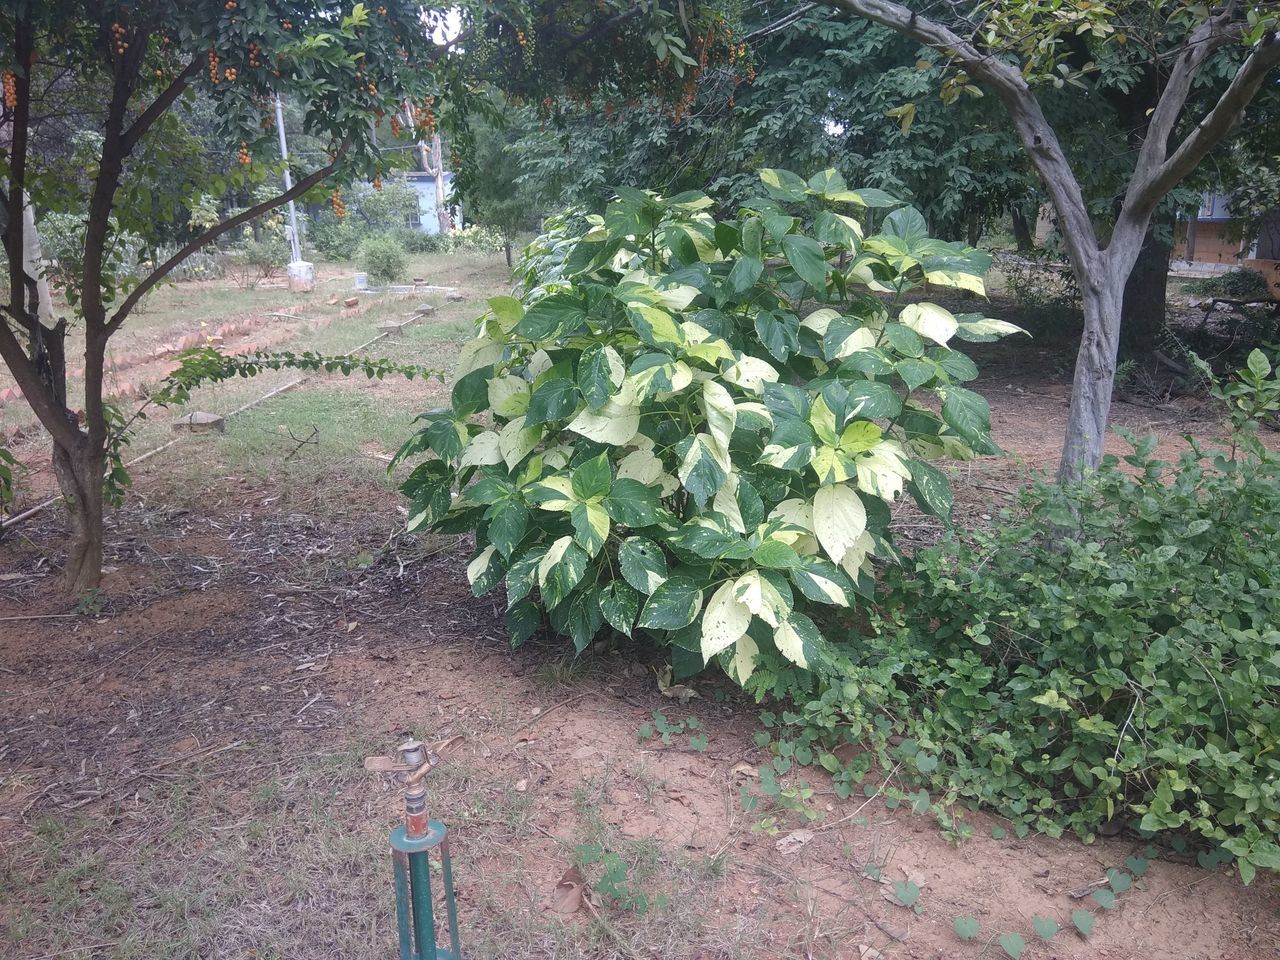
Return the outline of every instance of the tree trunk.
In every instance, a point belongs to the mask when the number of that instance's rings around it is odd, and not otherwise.
[[[1022,254],[1033,252],[1035,248],[1034,238],[1032,234],[1027,220],[1021,208],[1014,204],[1010,209],[1012,229],[1017,251]]]
[[[1111,402],[1119,340],[1125,274],[1107,266],[1091,275],[1078,270],[1084,316],[1084,328],[1075,368],[1070,407],[1058,477],[1060,482],[1078,481],[1101,462]]]
[[[439,133],[434,133],[432,137],[433,171],[435,180],[436,208],[440,234],[448,234],[452,226],[452,220],[450,211],[448,207],[448,198],[444,181],[444,167],[442,141]]]
[[[36,227],[33,209],[28,199],[23,208],[23,250],[24,270],[28,275],[35,277],[38,297],[37,317],[40,322],[50,325],[53,315],[51,295],[45,273],[41,241]]]
[[[105,457],[101,452],[95,454],[87,440],[71,452],[56,444],[54,448],[54,466],[60,489],[67,501],[72,524],[71,541],[63,574],[64,587],[70,595],[79,597],[97,590],[100,586],[103,557],[103,524]]]
[[[1157,348],[1166,323],[1168,278],[1172,247],[1170,242],[1171,224],[1154,221],[1149,228],[1136,261],[1125,285],[1122,306],[1120,330],[1122,344],[1128,352],[1140,355],[1149,355]]]
[[[507,266],[509,271],[514,270],[513,244],[509,238],[504,241],[504,247]]]

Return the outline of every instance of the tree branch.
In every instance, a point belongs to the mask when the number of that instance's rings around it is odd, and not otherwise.
[[[134,121],[122,135],[122,145],[126,156],[133,148],[145,133],[187,88],[192,78],[198,74],[202,66],[201,59],[194,59],[170,84]]]
[[[143,296],[185,259],[225,233],[257,217],[302,195],[329,176],[335,169],[351,146],[351,140],[347,139],[340,144],[330,163],[301,179],[290,189],[268,200],[258,204],[215,226],[193,239],[157,268],[134,288],[115,312],[105,327],[109,335],[115,332]]]
[[[32,25],[28,16],[16,18],[14,40],[14,56],[19,66],[14,78],[16,99],[11,118],[8,166],[8,192],[4,199],[7,222],[4,226],[4,247],[9,260],[9,295],[12,302],[10,312],[21,318],[24,324],[29,326],[32,321],[22,309],[24,294],[26,290],[23,250],[24,238],[23,208],[26,202],[25,181],[30,115],[31,75],[31,56],[34,45]]]
[[[1273,33],[1263,38],[1242,64],[1217,102],[1167,159],[1161,151],[1158,161],[1149,160],[1145,169],[1141,162],[1130,184],[1117,225],[1117,231],[1140,229],[1145,232],[1147,219],[1163,197],[1195,169],[1199,162],[1235,128],[1249,103],[1256,94],[1270,70],[1280,62],[1280,35]],[[1143,148],[1144,155],[1152,139],[1150,132]]]
[[[1039,174],[1059,217],[1063,237],[1081,285],[1099,282],[1092,268],[1098,264],[1099,244],[1078,181],[1054,130],[1045,117],[1038,100],[1018,70],[994,55],[984,53],[946,27],[890,0],[820,0],[824,5],[882,25],[951,57],[970,75],[991,88],[999,97],[1012,121],[1025,150]]]

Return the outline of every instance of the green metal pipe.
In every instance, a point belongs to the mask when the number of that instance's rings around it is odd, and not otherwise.
[[[407,868],[407,857],[403,852],[393,850],[393,859],[397,924],[400,948],[400,960],[421,960],[420,955],[414,950],[411,935]]]
[[[413,910],[413,927],[416,950],[421,960],[438,960],[435,939],[433,906],[432,902],[428,853],[424,851],[409,854],[410,880],[410,888]]]

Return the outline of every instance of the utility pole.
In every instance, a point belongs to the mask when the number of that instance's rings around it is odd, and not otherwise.
[[[292,189],[292,180],[289,166],[286,136],[281,97],[277,94],[275,100],[275,112],[281,157],[284,162],[283,180],[286,192]],[[290,235],[292,258],[292,262],[298,262],[302,261],[297,215],[294,201],[290,199],[287,204],[290,221]]]

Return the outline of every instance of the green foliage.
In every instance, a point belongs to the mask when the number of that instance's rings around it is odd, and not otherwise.
[[[662,894],[651,897],[631,877],[627,862],[617,853],[609,850],[596,841],[577,845],[575,852],[577,863],[583,867],[599,866],[601,871],[592,888],[613,906],[642,915],[653,908],[665,908],[668,904],[668,898]]]
[[[246,289],[255,289],[261,282],[278,274],[283,270],[290,257],[290,247],[281,237],[270,237],[258,240],[251,238],[228,250],[224,257],[225,267],[239,287]]]
[[[377,285],[389,285],[405,278],[408,267],[408,257],[404,249],[397,240],[389,236],[376,236],[365,239],[360,248],[360,263],[369,276],[370,281]]]
[[[1197,835],[1235,861],[1246,883],[1258,868],[1280,869],[1280,777],[1280,584],[1280,460],[1255,437],[1245,417],[1275,408],[1280,384],[1260,353],[1232,384],[1214,387],[1238,412],[1231,453],[1208,451],[1193,442],[1174,466],[1154,458],[1155,438],[1131,439],[1133,453],[1111,458],[1082,486],[1032,485],[993,527],[918,552],[906,568],[886,570],[887,595],[871,635],[854,640],[841,683],[801,708],[802,723],[826,748],[839,739],[877,742],[888,763],[887,738],[895,733],[938,760],[936,768],[915,764],[921,779],[956,797],[993,806],[1020,828],[1091,836],[1099,825],[1119,818],[1147,833],[1181,831]],[[1103,901],[1122,891],[1146,862],[1135,862],[1132,875],[1117,872]]]
[[[326,211],[314,218],[307,233],[307,240],[324,259],[331,261],[346,261],[354,259],[361,243],[368,234],[367,227],[348,218],[340,219]]]
[[[687,733],[689,737],[689,746],[697,752],[704,752],[710,739],[702,730],[702,723],[696,717],[689,717],[684,720],[671,721],[662,711],[653,711],[652,722],[646,722],[637,731],[637,735],[641,740],[658,739],[665,745],[672,745],[675,738]]]
[[[1204,278],[1199,278],[1186,282],[1183,287],[1186,292],[1197,295],[1244,299],[1270,297],[1270,290],[1265,276],[1255,269],[1242,268]]]
[[[805,180],[788,171],[764,170],[764,191],[731,220],[714,220],[707,197],[691,192],[667,199],[625,188],[602,216],[561,220],[522,262],[525,298],[494,297],[475,337],[462,351],[450,409],[422,415],[425,424],[396,459],[431,452],[405,482],[411,529],[475,530],[477,549],[467,573],[477,596],[506,581],[510,640],[517,645],[537,626],[539,605],[579,652],[607,625],[670,646],[677,674],[686,675],[714,661],[761,696],[830,667],[838,657],[822,631],[826,617],[872,593],[871,556],[894,557],[887,530],[892,502],[909,490],[923,509],[946,518],[951,500],[945,476],[925,459],[993,451],[984,399],[959,384],[977,375],[972,362],[949,346],[954,338],[987,340],[1017,330],[1011,325],[902,298],[925,283],[979,290],[988,259],[976,250],[930,239],[919,212],[901,207],[882,219],[882,231],[863,240],[861,220],[869,206],[895,203],[879,193],[850,190],[833,170]]]

